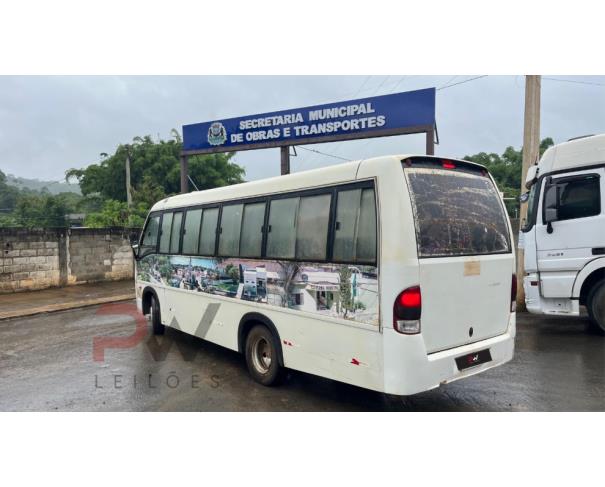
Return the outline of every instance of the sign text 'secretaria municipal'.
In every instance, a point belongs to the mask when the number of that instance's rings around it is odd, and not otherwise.
[[[185,151],[218,152],[224,150],[235,150],[239,147],[248,149],[266,146],[286,145],[304,142],[308,143],[318,137],[323,141],[372,136],[372,132],[376,132],[375,136],[399,132],[404,133],[406,128],[433,126],[435,121],[435,89],[431,88],[411,92],[399,93],[343,102],[221,120],[188,125],[183,126],[184,146]]]

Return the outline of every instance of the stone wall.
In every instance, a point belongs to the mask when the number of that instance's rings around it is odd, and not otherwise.
[[[139,229],[110,228],[104,229],[42,229],[0,228],[0,293],[6,293],[42,289],[54,286],[60,286],[109,280],[133,279],[133,261],[130,243],[132,238],[137,238]]]

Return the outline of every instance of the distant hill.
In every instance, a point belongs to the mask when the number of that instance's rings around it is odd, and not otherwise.
[[[70,192],[78,194],[82,194],[78,184],[70,184],[65,182],[43,181],[36,179],[31,179],[12,176],[14,175],[7,174],[7,179],[6,183],[10,185],[15,186],[21,189],[28,189],[37,191],[41,191],[44,187],[53,195],[66,192]]]

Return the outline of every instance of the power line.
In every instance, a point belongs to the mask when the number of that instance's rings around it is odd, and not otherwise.
[[[355,93],[352,98],[356,98],[357,96],[362,90],[366,84],[372,76],[373,75],[368,75],[364,80],[357,91]]]
[[[372,96],[376,95],[376,94],[382,87],[391,76],[392,75],[387,75],[383,80],[378,86],[373,93]]]
[[[302,146],[299,145],[298,148],[301,149],[311,152],[312,152],[326,156],[332,157],[338,159],[349,162],[352,160],[341,157],[314,149],[309,148]]]
[[[545,80],[553,81],[570,83],[588,85],[596,86],[605,87],[605,83],[601,83],[586,81],[575,80],[558,78],[546,77],[542,76],[542,79]]]
[[[459,76],[457,75],[453,75],[446,83],[437,89],[442,89],[444,87],[448,85],[452,82]]]
[[[437,88],[437,91],[452,87],[472,81],[487,77],[489,75],[482,75],[471,78],[450,84],[447,84],[439,88]]]

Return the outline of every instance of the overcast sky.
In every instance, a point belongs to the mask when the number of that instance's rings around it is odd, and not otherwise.
[[[67,169],[97,163],[101,152],[112,153],[118,144],[130,142],[136,135],[169,138],[171,129],[185,124],[300,107],[317,104],[429,87],[440,87],[468,79],[474,76],[376,76],[210,76],[54,77],[0,76],[0,170],[18,176],[51,180],[62,180]],[[437,91],[437,121],[440,143],[436,148],[437,155],[458,157],[482,151],[501,153],[509,144],[520,148],[522,141],[524,89],[524,76],[490,76]],[[582,134],[605,133],[605,76],[552,76],[556,78],[600,84],[592,85],[542,79],[541,137],[551,136],[557,143]],[[344,158],[356,159],[396,153],[424,153],[424,135],[403,136],[307,146]],[[246,168],[246,179],[252,180],[279,174],[279,149],[239,152],[234,160]],[[292,160],[292,172],[338,163],[337,159],[300,150]]]

